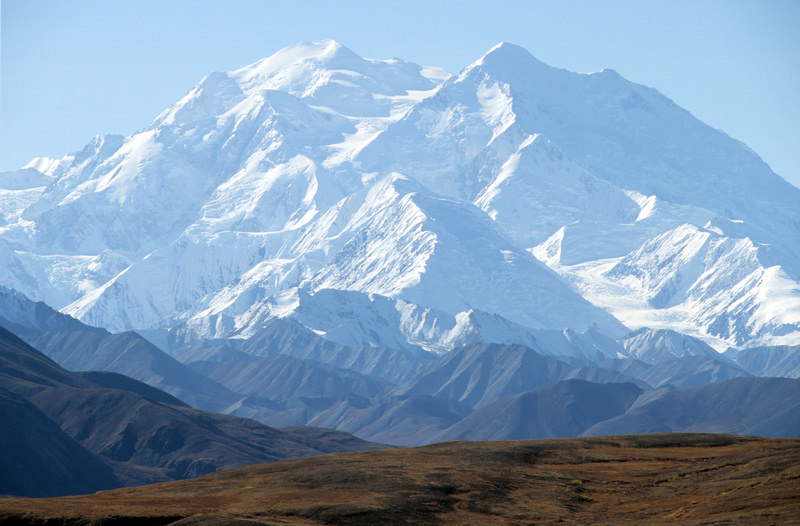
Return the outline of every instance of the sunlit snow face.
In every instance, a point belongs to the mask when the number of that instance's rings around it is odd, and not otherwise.
[[[399,60],[365,60],[331,40],[293,46],[237,71],[211,74],[142,131],[129,137],[100,136],[82,151],[57,161],[38,159],[21,187],[18,174],[1,176],[2,230],[0,282],[87,321],[115,330],[184,327],[198,338],[253,334],[269,319],[294,317],[329,338],[443,350],[459,342],[513,335],[514,341],[528,342],[537,329],[584,331],[593,327],[616,336],[630,329],[644,325],[686,331],[718,347],[761,342],[795,343],[800,334],[798,273],[797,190],[786,186],[747,148],[699,122],[655,90],[630,83],[612,71],[586,75],[550,68],[517,46],[501,44],[454,77]],[[327,292],[357,294],[358,300],[324,302]],[[370,321],[347,322],[351,310]]]

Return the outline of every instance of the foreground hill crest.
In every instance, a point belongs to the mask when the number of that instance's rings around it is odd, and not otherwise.
[[[612,71],[581,75],[547,66],[516,45],[501,43],[456,76],[399,60],[365,60],[333,40],[295,45],[234,72],[213,72],[142,131],[129,137],[99,136],[81,152],[58,160],[38,159],[25,168],[30,185],[20,189],[17,177],[0,177],[4,221],[0,229],[0,283],[89,323],[115,331],[138,329],[166,348],[212,338],[251,337],[274,318],[290,319],[339,344],[447,351],[464,342],[526,343],[540,329],[595,330],[614,338],[641,326],[680,330],[720,348],[800,343],[800,191],[777,176],[746,146],[703,124],[655,90],[629,82]]]
[[[456,442],[413,448],[330,455],[231,469],[192,480],[106,492],[67,499],[1,499],[0,520],[21,524],[61,523],[72,524],[104,524],[121,521],[168,524],[368,524],[429,525],[462,524],[580,524],[617,523],[694,525],[701,524],[794,524],[798,520],[798,441],[714,435],[669,434],[579,439],[482,443]]]

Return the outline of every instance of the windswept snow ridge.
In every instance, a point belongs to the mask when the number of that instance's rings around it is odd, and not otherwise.
[[[475,342],[518,343],[581,357],[615,357],[625,350],[604,342],[639,327],[679,330],[714,346],[800,345],[800,191],[777,176],[746,146],[707,126],[655,90],[629,82],[611,70],[581,75],[547,66],[516,45],[500,44],[455,76],[399,60],[365,60],[333,40],[294,45],[237,71],[212,73],[139,132],[128,137],[98,136],[80,152],[57,159],[37,158],[20,171],[0,175],[0,283],[91,324],[113,330],[172,331],[176,341],[251,337],[274,318],[289,318],[329,340],[346,345],[443,352]]]

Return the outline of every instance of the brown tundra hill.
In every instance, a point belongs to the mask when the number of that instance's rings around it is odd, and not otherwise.
[[[421,447],[323,455],[225,470],[189,480],[113,490],[77,497],[0,500],[0,524],[110,525],[125,524],[237,525],[322,524],[356,525],[381,524],[414,525],[457,524],[656,524],[800,524],[800,440],[701,434],[658,434],[569,439],[495,442],[447,442]]]

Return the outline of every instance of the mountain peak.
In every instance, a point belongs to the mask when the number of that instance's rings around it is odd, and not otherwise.
[[[459,75],[459,79],[465,78],[474,72],[482,72],[503,81],[524,85],[530,82],[534,78],[550,71],[559,71],[539,60],[523,47],[507,42],[500,42],[487,51],[482,57],[469,66]]]
[[[301,68],[305,65],[326,66],[335,64],[337,69],[343,65],[352,66],[366,61],[359,56],[335,40],[322,40],[318,41],[298,43],[284,48],[271,55],[252,64],[231,72],[231,75],[245,82],[271,78],[279,74],[287,75],[292,69]]]
[[[494,46],[481,57],[475,64],[484,68],[490,68],[501,67],[505,68],[522,66],[526,67],[539,66],[549,67],[534,56],[525,48],[512,43],[504,42],[500,42]]]
[[[364,59],[335,40],[321,40],[287,47],[266,58],[227,74],[247,96],[267,90],[281,91],[302,99],[313,101],[314,106],[322,106],[348,116],[388,116],[392,111],[405,109],[416,100],[414,96],[409,96],[409,91],[422,92],[436,88],[442,80],[440,75],[424,76],[421,66],[397,59],[387,60]]]
[[[284,48],[273,54],[270,58],[281,56],[291,57],[302,60],[303,58],[310,59],[329,59],[339,55],[347,55],[358,56],[338,41],[331,39],[325,39],[323,40],[299,43]]]
[[[749,149],[699,122],[654,90],[625,81],[611,70],[589,76],[547,66],[517,44],[499,43],[457,77],[442,83],[406,61],[363,59],[333,39],[293,45],[238,71],[210,74],[151,128],[126,138],[98,138],[81,154],[34,165],[58,177],[51,185],[1,192],[0,281],[96,324],[115,329],[165,329],[187,319],[187,335],[223,337],[254,334],[263,320],[288,312],[293,288],[349,290],[361,294],[378,294],[416,305],[408,345],[441,346],[459,314],[470,309],[504,317],[518,335],[537,328],[585,330],[596,322],[601,331],[628,332],[605,310],[596,310],[586,300],[620,315],[634,328],[642,325],[685,330],[715,344],[789,344],[800,339],[798,241],[797,189],[784,186]],[[448,327],[423,320],[423,307],[447,313]],[[338,330],[333,322],[313,326],[325,334]],[[482,316],[480,334],[488,334],[489,322]],[[547,270],[531,253],[551,264]]]
[[[488,50],[484,55],[483,59],[489,56],[501,56],[506,57],[514,55],[532,56],[528,50],[521,46],[509,42],[501,41]]]

